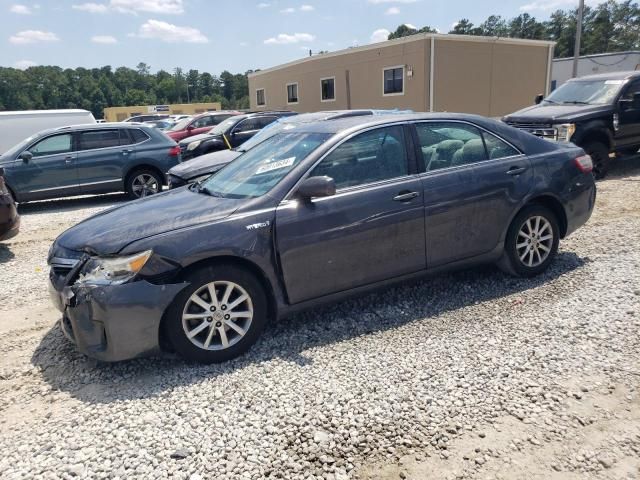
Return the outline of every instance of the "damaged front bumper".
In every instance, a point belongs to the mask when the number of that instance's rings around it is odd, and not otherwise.
[[[160,350],[160,324],[166,309],[180,291],[186,287],[187,283],[158,285],[141,280],[119,285],[100,286],[75,284],[71,286],[56,286],[53,277],[49,283],[50,296],[55,305],[63,314],[61,327],[66,336],[75,344],[80,352],[102,361],[121,361],[155,353]]]

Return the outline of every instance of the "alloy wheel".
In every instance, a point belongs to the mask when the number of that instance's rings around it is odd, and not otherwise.
[[[132,189],[135,196],[139,198],[142,198],[159,192],[160,187],[158,182],[156,178],[152,175],[146,173],[142,173],[135,177],[132,183]]]
[[[195,291],[186,302],[182,315],[182,326],[185,334],[192,344],[204,350],[223,350],[238,343],[245,335],[249,331],[254,314],[252,299],[245,289],[233,282],[225,281],[216,281],[207,284]]]
[[[554,234],[552,224],[544,217],[539,215],[530,217],[522,224],[518,232],[516,243],[516,252],[522,264],[528,267],[536,267],[540,265],[547,259],[551,252],[554,240]]]

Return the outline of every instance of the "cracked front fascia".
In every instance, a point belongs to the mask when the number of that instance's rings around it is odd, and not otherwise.
[[[66,309],[67,315],[73,320],[77,345],[79,350],[102,360],[117,361],[146,355],[159,351],[159,329],[162,318],[166,309],[178,293],[186,287],[188,283],[156,285],[143,280],[122,285],[102,286],[77,284],[63,289],[63,296],[67,299],[66,304],[74,304]],[[99,321],[105,329],[108,343],[106,350],[102,343],[101,330],[95,325]]]

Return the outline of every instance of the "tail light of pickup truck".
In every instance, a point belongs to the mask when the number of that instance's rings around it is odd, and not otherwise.
[[[590,173],[593,169],[593,163],[591,157],[588,155],[583,155],[574,159],[575,164],[581,172],[586,173]]]

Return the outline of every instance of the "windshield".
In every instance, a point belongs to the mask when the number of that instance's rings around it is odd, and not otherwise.
[[[596,105],[611,104],[614,100],[621,88],[624,82],[623,80],[595,80],[591,81],[571,81],[566,83],[550,94],[544,101],[548,103],[569,104],[587,104]]]
[[[308,133],[280,133],[264,141],[226,166],[217,173],[203,182],[200,189],[214,196],[230,198],[251,198],[260,196],[268,192],[298,164],[319,146],[330,137],[330,134]]]
[[[222,122],[218,124],[211,130],[207,133],[214,135],[219,135],[225,133],[229,130],[241,119],[236,118],[232,118]]]
[[[187,127],[190,122],[191,119],[192,118],[188,117],[182,120],[181,120],[177,123],[171,128],[168,130],[173,131],[178,131],[183,130]]]

